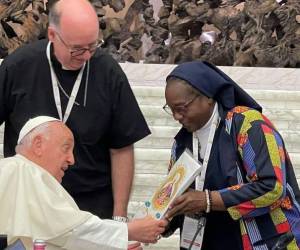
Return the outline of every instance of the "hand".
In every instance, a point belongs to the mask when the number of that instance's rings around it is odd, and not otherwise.
[[[142,219],[136,219],[128,223],[128,236],[129,240],[140,241],[138,242],[149,243],[156,243],[160,237],[161,233],[163,233],[168,223],[166,219],[158,220],[151,218],[153,217],[148,216]]]
[[[135,243],[130,243],[128,246],[128,250],[142,250],[141,243],[139,242],[133,242]]]
[[[184,214],[193,214],[205,211],[206,207],[206,197],[204,192],[196,191],[191,189],[185,193],[174,200],[174,202],[170,205],[169,210],[166,215],[166,219],[170,219],[173,217],[177,215]]]

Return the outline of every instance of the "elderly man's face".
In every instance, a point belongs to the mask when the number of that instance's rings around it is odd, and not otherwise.
[[[51,122],[49,126],[49,132],[48,139],[44,138],[42,142],[41,165],[53,176],[60,182],[61,182],[64,175],[65,170],[67,170],[69,166],[74,164],[73,147],[74,149],[74,139],[72,133],[63,123],[59,122]]]
[[[82,38],[78,38],[73,35],[72,31],[68,31],[64,32],[61,30],[56,30],[49,27],[49,38],[53,43],[55,54],[58,60],[66,69],[73,70],[77,70],[81,68],[85,62],[89,60],[92,56],[97,48],[98,44],[98,31],[89,36],[83,36]],[[76,31],[79,35],[81,32]]]
[[[167,85],[165,92],[166,103],[169,107],[175,120],[176,120],[184,127],[190,132],[194,132],[204,126],[208,121],[213,111],[214,105],[213,100],[205,96],[196,94],[191,91],[190,87],[183,84],[181,80],[172,80],[172,83]]]
[[[59,62],[68,70],[77,70],[81,68],[85,62],[89,60],[95,52],[99,45],[99,28],[97,16],[88,18],[83,18],[82,22],[79,21],[75,23],[68,17],[64,17],[67,15],[62,15],[59,27],[51,26],[48,29],[48,36],[49,40],[53,43],[54,49],[54,53]]]

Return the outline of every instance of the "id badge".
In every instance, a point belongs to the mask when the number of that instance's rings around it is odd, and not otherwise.
[[[184,222],[181,237],[181,239],[180,246],[187,249],[196,250],[200,250],[202,246],[204,230],[205,229],[206,219],[205,217],[195,218],[190,217],[185,215]]]

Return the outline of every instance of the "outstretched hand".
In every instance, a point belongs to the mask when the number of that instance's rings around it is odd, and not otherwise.
[[[149,243],[156,243],[160,237],[161,233],[163,233],[168,223],[168,221],[164,219],[158,220],[152,218],[152,217],[148,216],[142,219],[136,219],[128,223],[128,236],[129,240],[140,241],[138,242]]]

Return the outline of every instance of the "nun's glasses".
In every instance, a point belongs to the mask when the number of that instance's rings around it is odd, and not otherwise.
[[[192,98],[192,99],[181,105],[178,105],[172,108],[166,104],[163,106],[163,110],[168,114],[173,116],[176,113],[182,115],[184,115],[186,112],[188,108],[199,96],[200,95],[197,95]]]

